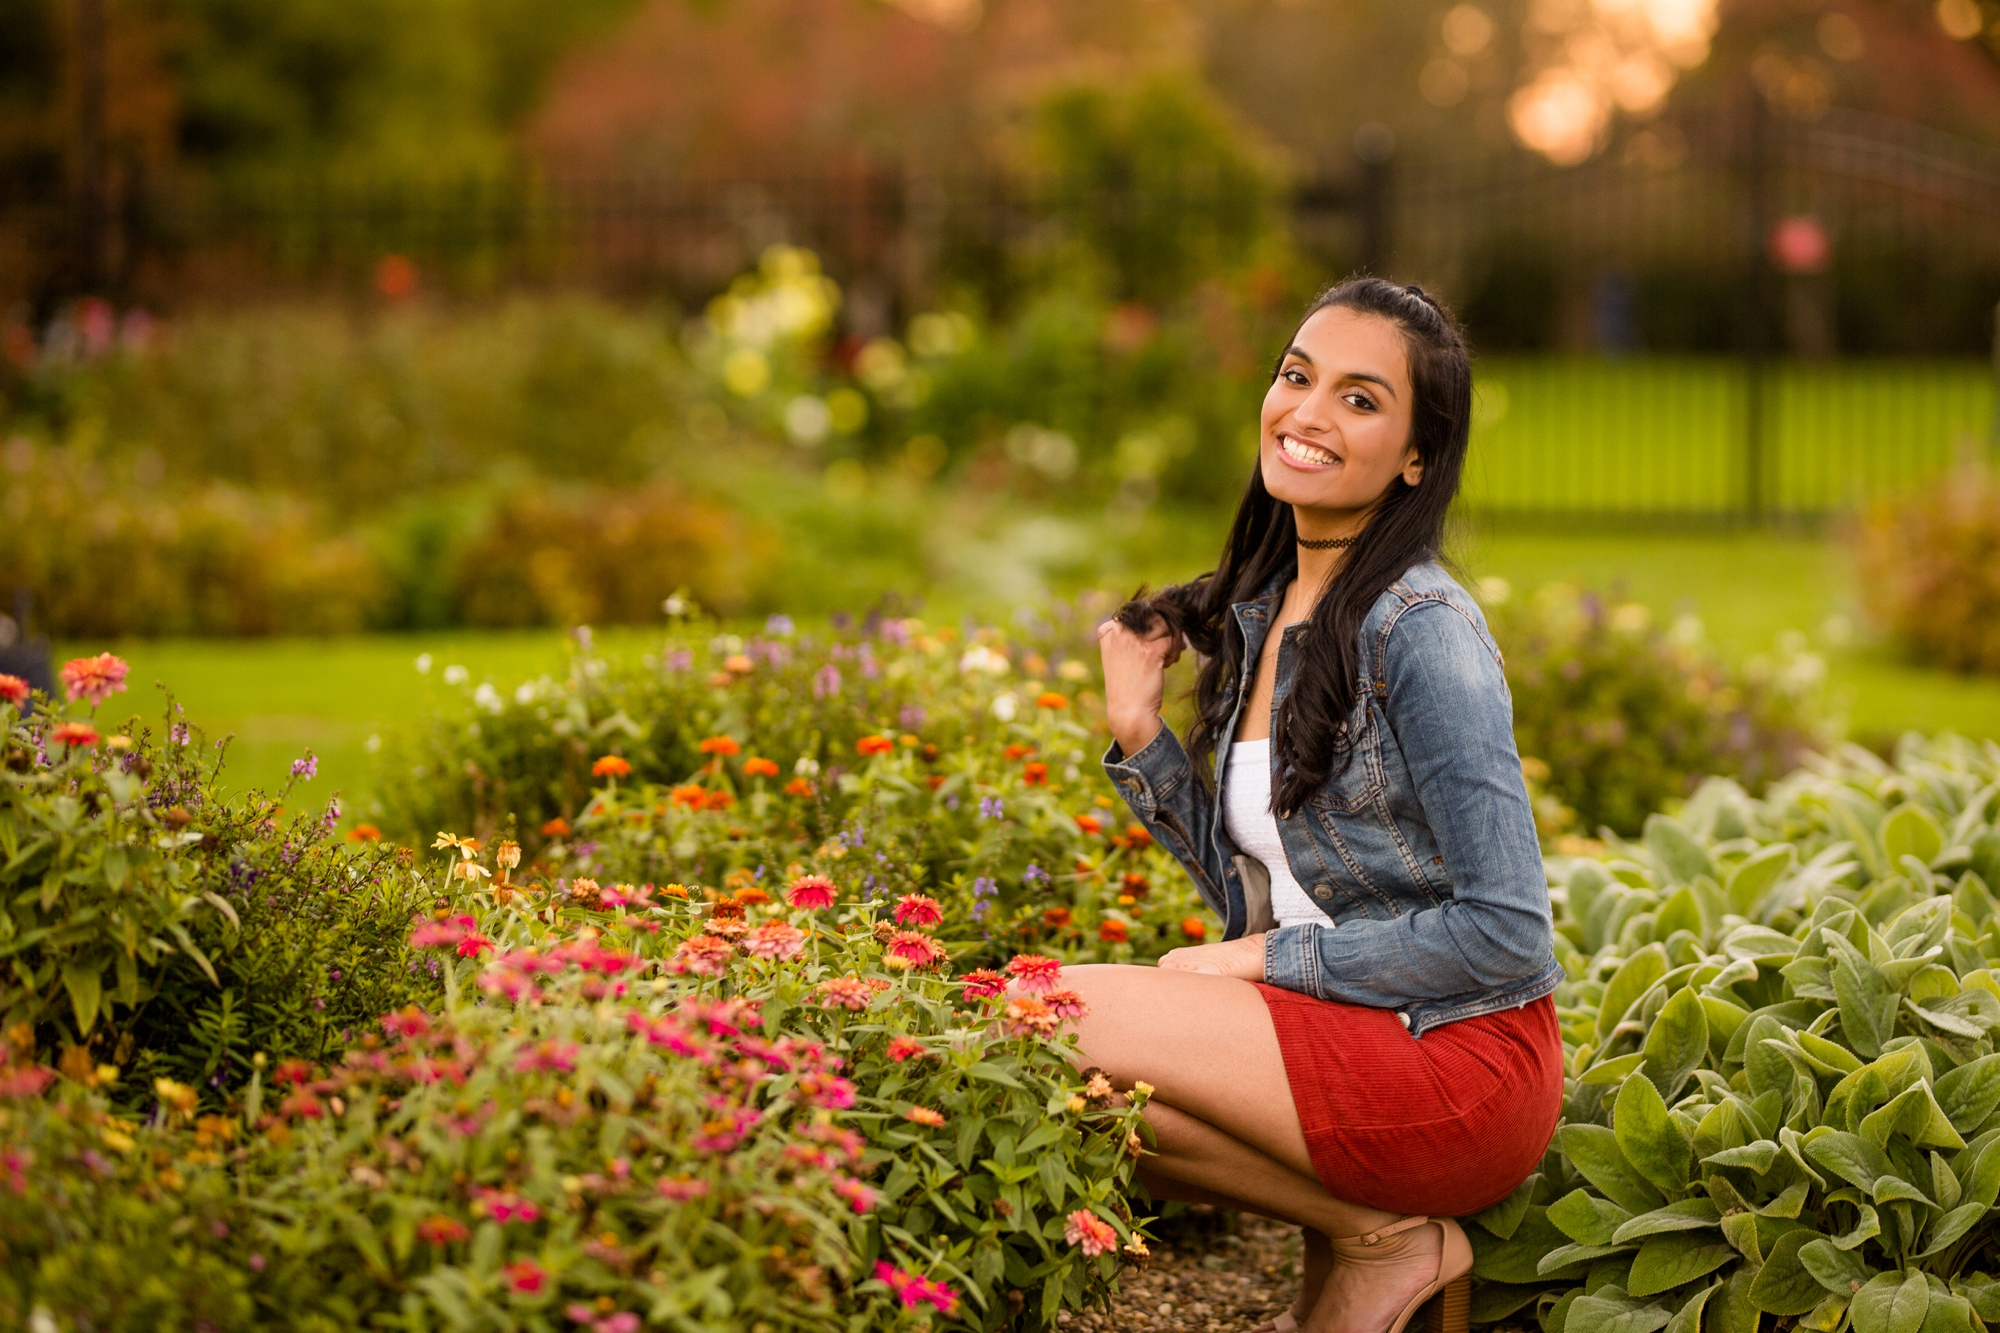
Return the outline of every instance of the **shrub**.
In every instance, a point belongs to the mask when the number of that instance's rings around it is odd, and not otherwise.
[[[1120,1261],[1074,1220],[1085,1216],[1135,1254],[1145,1250],[1123,1196],[1138,1148],[1138,1105],[1114,1099],[1076,1070],[1060,1022],[1075,1010],[1051,959],[1013,965],[1022,988],[1010,998],[999,975],[950,977],[934,911],[888,914],[844,883],[824,898],[706,897],[685,890],[511,882],[509,859],[445,836],[451,866],[435,887],[449,903],[411,932],[411,943],[442,955],[446,996],[439,1012],[402,1008],[332,1067],[269,1066],[223,1114],[196,1115],[191,1090],[163,1080],[147,1121],[120,1120],[90,1086],[101,1077],[60,1078],[16,1044],[0,1092],[16,1101],[0,1124],[0,1305],[15,1322],[37,1307],[70,1324],[117,1330],[167,1326],[341,1328],[387,1324],[469,1330],[547,1327],[558,1320],[612,1333],[662,1321],[695,1330],[884,1328],[949,1315],[977,1328],[1050,1324],[1058,1312],[1100,1298]]]
[[[134,724],[99,737],[95,724],[48,708],[23,722],[15,705],[0,700],[5,767],[0,767],[0,933],[10,965],[0,977],[0,1019],[85,1072],[100,1063],[128,1066],[144,1079],[167,1075],[219,1097],[247,1076],[252,1054],[324,1060],[387,1009],[435,994],[436,984],[404,947],[408,916],[429,899],[391,848],[345,847],[333,839],[339,807],[283,813],[298,778],[277,796],[224,801],[216,794],[221,761],[170,705],[162,737]]]
[[[1913,659],[1963,672],[2000,673],[2000,486],[1984,469],[1965,469],[1905,501],[1880,504],[1866,515],[1859,527],[1857,553],[1860,584],[1869,612]]]
[[[1990,971],[2000,950],[1988,877],[2000,872],[1994,805],[2000,766],[1989,747],[1909,737],[1892,766],[1852,746],[1775,785],[1761,802],[1723,778],[1705,783],[1676,820],[1653,815],[1641,843],[1614,842],[1606,858],[1553,863],[1565,981],[1556,993],[1570,1071],[1563,1126],[1541,1172],[1476,1221],[1476,1319],[1498,1320],[1532,1305],[1547,1333],[1668,1328],[1754,1329],[1764,1313],[1808,1330],[1974,1329],[2000,1314],[1991,1210],[2000,1187],[1999,987]]]
[[[1725,664],[1701,642],[1698,622],[1687,621],[1663,632],[1637,602],[1617,605],[1565,585],[1551,585],[1528,599],[1513,596],[1503,581],[1486,579],[1479,587],[1496,640],[1505,655],[1519,751],[1546,764],[1548,791],[1574,810],[1582,832],[1607,827],[1630,835],[1650,813],[1690,795],[1704,775],[1727,775],[1757,790],[1796,767],[1808,750],[1831,739],[1817,696],[1825,665],[1798,643],[1782,643],[1776,653],[1738,669]]]

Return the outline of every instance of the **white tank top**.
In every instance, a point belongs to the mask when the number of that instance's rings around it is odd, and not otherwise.
[[[1296,881],[1285,855],[1276,821],[1270,809],[1270,739],[1232,743],[1225,778],[1225,827],[1239,851],[1263,864],[1269,873],[1273,914],[1279,926],[1312,923],[1330,926],[1333,922]]]

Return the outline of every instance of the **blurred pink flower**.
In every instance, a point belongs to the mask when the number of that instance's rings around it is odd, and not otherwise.
[[[1065,1237],[1067,1243],[1081,1248],[1086,1256],[1093,1257],[1115,1251],[1118,1244],[1117,1230],[1089,1209],[1080,1209],[1068,1215]]]
[[[71,700],[84,700],[94,707],[102,704],[111,694],[125,691],[129,667],[125,662],[108,652],[92,657],[77,658],[65,663],[60,673],[66,693]]]
[[[770,921],[752,929],[745,938],[744,944],[748,952],[755,957],[774,960],[789,960],[800,955],[806,937],[804,932],[786,922]]]
[[[1005,969],[1022,991],[1030,993],[1047,993],[1056,989],[1062,966],[1059,960],[1044,955],[1015,955]]]

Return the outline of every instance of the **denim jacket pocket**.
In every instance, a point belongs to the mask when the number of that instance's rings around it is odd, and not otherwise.
[[[1355,741],[1342,766],[1309,800],[1323,814],[1350,815],[1372,807],[1383,790],[1386,779],[1376,718],[1365,696],[1357,703],[1350,721],[1350,733]]]

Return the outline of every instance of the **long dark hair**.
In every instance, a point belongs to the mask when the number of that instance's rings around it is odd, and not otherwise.
[[[1319,597],[1299,639],[1299,675],[1273,721],[1279,776],[1273,794],[1273,811],[1289,816],[1347,765],[1355,741],[1347,731],[1364,671],[1358,639],[1363,621],[1379,596],[1411,567],[1440,553],[1448,508],[1459,487],[1472,413],[1469,352],[1456,322],[1438,301],[1418,288],[1371,277],[1354,277],[1326,289],[1310,304],[1300,324],[1322,309],[1340,307],[1389,320],[1403,333],[1414,400],[1410,439],[1424,468],[1417,486],[1394,478],[1330,586]],[[1189,752],[1204,781],[1230,714],[1235,682],[1246,668],[1244,640],[1230,607],[1258,597],[1272,580],[1296,565],[1296,527],[1292,507],[1273,499],[1264,484],[1259,456],[1215,571],[1129,602],[1117,614],[1122,624],[1144,635],[1163,619],[1184,636],[1201,661],[1194,693],[1197,717],[1188,739]]]

